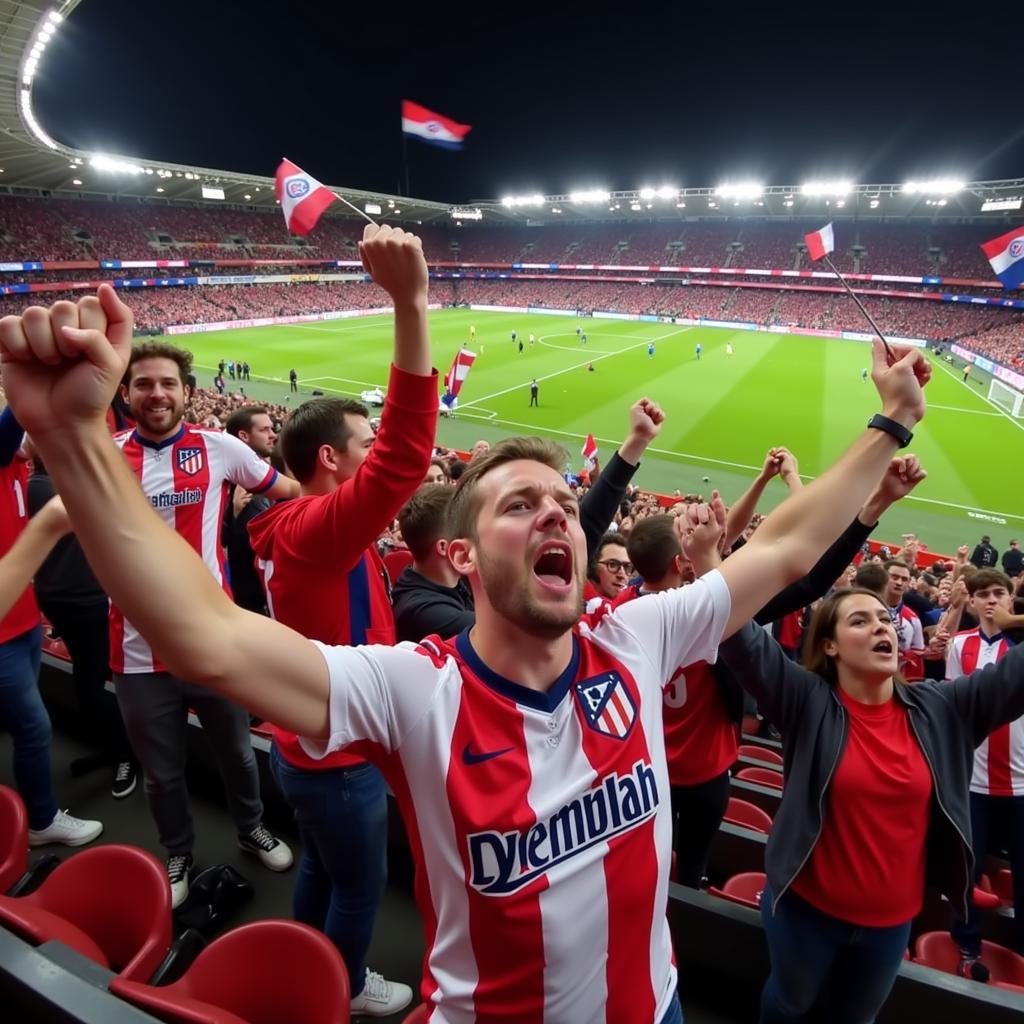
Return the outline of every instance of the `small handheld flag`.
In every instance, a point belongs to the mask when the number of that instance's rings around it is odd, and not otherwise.
[[[870,314],[858,297],[849,286],[828,255],[834,251],[834,232],[832,222],[817,231],[805,235],[808,255],[814,261],[824,259],[826,263],[884,345],[887,354],[891,360],[895,362],[895,356],[887,340]]]
[[[586,461],[588,465],[592,465],[599,452],[598,446],[592,434],[588,434],[581,450],[581,454]]]
[[[348,206],[371,224],[375,223],[368,215],[343,197],[336,194],[285,157],[276,171],[275,190],[284,215],[288,232],[303,237],[311,232],[322,215],[335,199]]]
[[[834,251],[834,237],[833,224],[829,223],[819,230],[805,235],[805,240],[809,256],[812,260],[816,261]]]
[[[1005,289],[1014,289],[1024,284],[1024,225],[980,245],[993,270]]]
[[[402,130],[404,134],[415,137],[426,143],[450,149],[461,149],[467,134],[472,130],[472,126],[459,123],[408,100],[402,100]]]

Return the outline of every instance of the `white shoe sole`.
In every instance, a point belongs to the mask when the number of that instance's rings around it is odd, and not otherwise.
[[[34,847],[52,845],[61,845],[71,847],[77,847],[86,845],[94,841],[102,834],[103,830],[102,826],[95,834],[83,837],[71,838],[56,838],[40,839],[29,835],[29,846]]]
[[[117,792],[111,791],[111,794],[114,799],[123,799],[131,795],[136,790],[138,781],[137,776],[133,780],[131,787],[122,792]]]
[[[289,870],[294,865],[294,855],[289,856],[287,864],[275,865],[269,863],[261,857],[259,852],[253,850],[239,842],[238,845],[240,850],[255,858],[259,859],[262,865],[273,872],[282,873]]]

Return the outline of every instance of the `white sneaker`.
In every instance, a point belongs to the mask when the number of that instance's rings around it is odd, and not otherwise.
[[[288,845],[274,836],[261,821],[247,834],[238,834],[238,846],[244,851],[258,856],[264,866],[273,871],[280,872],[288,870],[293,865],[293,855]]]
[[[189,890],[189,873],[193,865],[193,859],[191,855],[172,855],[167,858],[166,867],[171,894],[172,904],[172,910],[178,908],[187,898]]]
[[[58,810],[53,820],[46,828],[39,830],[28,829],[29,845],[33,847],[50,844],[60,844],[73,847],[84,845],[96,839],[103,832],[103,825],[100,821],[79,819],[62,810]]]
[[[399,1012],[411,1003],[414,991],[408,986],[400,983],[388,981],[381,975],[367,968],[364,988],[359,995],[351,999],[350,1009],[352,1014],[383,1017]]]

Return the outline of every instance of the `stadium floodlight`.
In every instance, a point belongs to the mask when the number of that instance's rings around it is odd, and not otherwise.
[[[676,204],[676,208],[684,208],[687,206],[686,205],[685,201],[678,201]]]
[[[902,187],[903,192],[910,194],[939,195],[948,195],[961,191],[965,186],[965,181],[957,179],[936,179],[924,181],[907,181]]]
[[[83,184],[82,180],[76,178],[72,180],[72,184],[76,186],[80,186]]]
[[[649,187],[640,188],[639,195],[642,200],[649,200],[654,198],[656,194],[656,189]]]
[[[104,154],[92,154],[90,158],[90,165],[98,170],[116,173],[126,173],[135,175],[144,173],[144,168],[137,164],[127,161],[117,159]]]
[[[794,204],[794,200],[790,198],[785,200],[783,205],[788,208],[792,208]]]
[[[243,198],[247,201],[251,200],[252,197],[251,194],[244,194]]]
[[[19,93],[19,104],[22,117],[33,136],[42,144],[53,150],[58,150],[58,145],[41,127],[35,117],[32,109],[30,88],[24,86]]]
[[[872,209],[876,209],[880,206],[880,201],[878,198],[874,198],[869,201],[869,207]]]
[[[203,199],[225,200],[225,193],[222,188],[203,184],[201,187],[201,194]]]
[[[634,211],[639,211],[643,208],[640,202],[633,202],[629,208]]]
[[[846,197],[853,189],[852,183],[846,180],[838,181],[813,181],[805,183],[801,186],[801,194],[816,197]]]
[[[608,202],[611,197],[610,191],[599,189],[591,189],[589,190],[581,190],[571,191],[569,194],[570,201],[574,203],[601,203]]]
[[[160,186],[157,186],[155,190],[158,193],[164,193],[165,191],[164,187]]]
[[[758,198],[764,194],[764,188],[761,184],[750,182],[744,183],[727,184],[716,187],[714,194],[719,197],[740,200],[750,200]]]
[[[479,208],[459,207],[456,206],[449,209],[449,214],[452,219],[482,221],[483,214]]]
[[[524,207],[528,206],[539,207],[544,205],[545,201],[545,196],[538,194],[533,195],[515,196],[506,196],[501,201],[502,205],[508,208]]]
[[[838,199],[835,204],[837,208],[841,208],[845,207],[845,199]]]
[[[678,195],[679,189],[673,186],[664,185],[656,189],[652,187],[645,187],[640,189],[639,194],[640,198],[645,201],[649,201],[656,198],[666,200],[675,199]]]
[[[49,21],[56,25],[60,24],[63,20],[63,15],[55,10],[48,11],[46,16]]]

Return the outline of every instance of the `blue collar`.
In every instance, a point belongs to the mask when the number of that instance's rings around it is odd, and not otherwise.
[[[184,437],[186,431],[186,427],[183,421],[180,429],[173,435],[161,441],[155,441],[144,437],[139,433],[138,428],[133,429],[132,438],[142,446],[150,448],[154,450],[161,450],[178,442]]]
[[[486,665],[472,646],[468,628],[456,637],[456,647],[464,662],[485,684],[497,693],[516,703],[540,711],[549,713],[555,710],[574,681],[578,672],[580,657],[578,637],[573,633],[572,655],[567,666],[557,678],[549,690],[545,692],[535,690],[501,676]]]
[[[999,632],[990,637],[985,634],[979,625],[978,632],[981,639],[988,644],[996,643],[1004,639],[1004,633]]]

